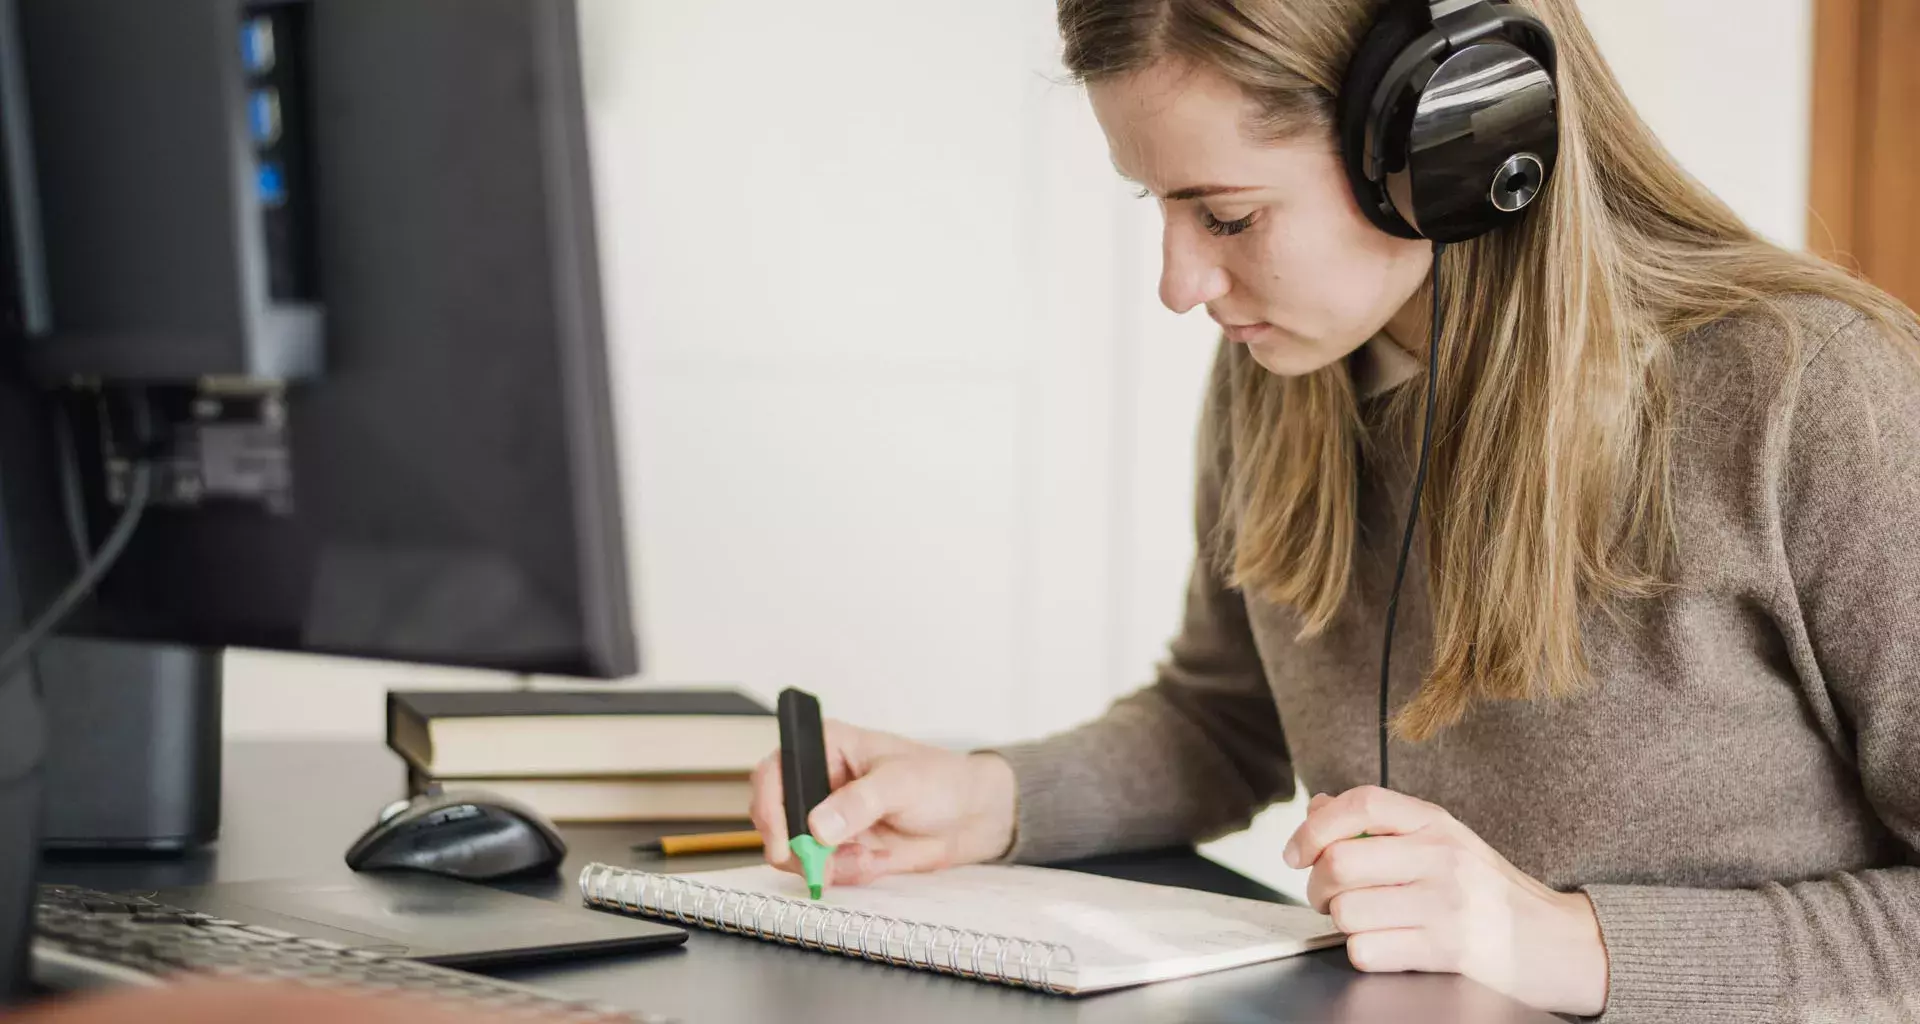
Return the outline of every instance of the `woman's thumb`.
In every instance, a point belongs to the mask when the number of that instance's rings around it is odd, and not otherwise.
[[[896,763],[883,762],[871,771],[841,787],[815,807],[808,819],[809,829],[814,838],[827,845],[837,845],[866,831],[905,802],[912,773]]]

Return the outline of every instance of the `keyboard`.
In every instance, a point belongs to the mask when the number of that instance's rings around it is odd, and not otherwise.
[[[424,998],[513,1015],[526,1015],[578,1024],[673,1024],[666,1018],[605,1006],[475,974],[165,905],[137,895],[107,893],[73,886],[39,886],[32,953],[35,980],[50,988],[65,990],[111,985],[157,985],[185,975],[287,983]]]

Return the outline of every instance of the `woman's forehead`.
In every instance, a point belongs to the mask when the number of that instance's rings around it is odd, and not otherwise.
[[[1212,72],[1162,62],[1142,71],[1093,83],[1088,87],[1094,110],[1108,140],[1111,159],[1121,175],[1160,194],[1206,187],[1254,187],[1286,181],[1307,166],[1320,162],[1303,160],[1321,150],[1309,140],[1261,142],[1248,130],[1259,109],[1238,85]]]

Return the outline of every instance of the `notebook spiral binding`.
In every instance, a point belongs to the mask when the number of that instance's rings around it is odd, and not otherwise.
[[[1048,979],[1055,968],[1071,968],[1074,954],[1066,946],[993,933],[924,923],[796,899],[718,887],[676,876],[636,871],[596,862],[583,868],[578,887],[586,904],[810,949],[1060,994],[1068,989]]]

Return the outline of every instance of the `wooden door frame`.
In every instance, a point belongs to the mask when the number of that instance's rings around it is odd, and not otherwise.
[[[1915,308],[1920,308],[1920,197],[1913,184],[1920,175],[1920,63],[1910,57],[1920,39],[1920,4],[1913,0],[1814,0],[1815,50],[1810,158],[1808,247],[1865,277]]]
[[[1874,0],[1814,0],[1814,51],[1810,145],[1809,211],[1806,236],[1809,249],[1855,268],[1857,200],[1863,181],[1859,161],[1862,123],[1873,112],[1864,110],[1871,70],[1861,65],[1873,52],[1862,44],[1862,31],[1868,12],[1862,9]]]

